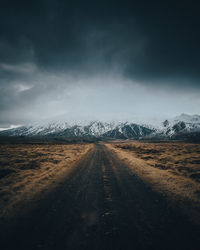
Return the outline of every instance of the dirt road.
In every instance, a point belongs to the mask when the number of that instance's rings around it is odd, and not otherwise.
[[[94,148],[77,167],[68,179],[53,192],[43,199],[30,210],[22,215],[14,222],[7,223],[3,222],[1,225],[1,250],[20,249],[33,250],[40,249],[51,250],[76,249],[107,250],[130,249],[151,249],[155,250],[168,249],[190,249],[194,250],[200,248],[199,232],[199,228],[185,219],[178,210],[167,202],[165,198],[152,191],[150,187],[136,176],[118,159],[103,145],[97,144]]]

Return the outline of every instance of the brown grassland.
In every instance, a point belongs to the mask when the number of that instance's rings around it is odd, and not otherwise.
[[[161,143],[137,142],[124,142],[122,143],[106,143],[107,147],[111,149],[132,171],[146,182],[149,183],[152,188],[173,202],[175,202],[187,214],[198,223],[200,223],[200,144],[196,144],[179,142],[165,142]]]
[[[35,198],[42,193],[47,192],[70,174],[74,167],[74,165],[94,146],[91,144],[73,144],[69,145],[55,144],[46,144],[41,145],[37,144],[2,144],[0,147],[0,217],[4,217],[11,216],[17,210],[22,209],[22,205],[25,201],[29,201]]]
[[[75,168],[77,164],[94,146],[94,144],[79,143],[75,144],[57,144],[48,143],[44,144],[0,144],[0,218],[9,217],[18,213],[25,205],[30,203],[26,201],[33,201],[33,202],[50,191],[69,176]],[[165,197],[177,205],[191,218],[200,224],[200,144],[176,142],[159,143],[141,142],[134,142],[113,142],[105,144],[117,157],[129,167],[131,171],[142,179],[152,187],[155,191],[160,193]]]

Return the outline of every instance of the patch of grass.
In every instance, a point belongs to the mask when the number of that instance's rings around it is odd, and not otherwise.
[[[200,173],[200,144],[184,143],[171,143],[173,142],[165,143],[144,143],[134,142],[130,143],[116,144],[115,147],[124,150],[126,150],[133,154],[133,155],[146,161],[153,167],[162,169],[163,170],[171,170],[174,174],[183,176],[189,178],[191,178],[196,181],[200,182],[200,177],[199,179]]]
[[[7,214],[18,204],[23,200],[28,200],[45,190],[47,190],[57,183],[72,171],[76,162],[93,147],[92,144],[78,143],[74,144],[0,144],[0,198],[1,196],[0,205],[0,216]]]

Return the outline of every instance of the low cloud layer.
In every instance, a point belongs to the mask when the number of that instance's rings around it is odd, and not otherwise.
[[[63,114],[73,114],[78,117],[83,115],[102,119],[141,116],[156,116],[175,115],[182,112],[199,113],[200,95],[200,60],[200,36],[198,30],[200,24],[198,6],[185,1],[81,1],[41,0],[43,1],[7,1],[1,4],[0,45],[0,126],[8,126],[12,124],[22,124]]]

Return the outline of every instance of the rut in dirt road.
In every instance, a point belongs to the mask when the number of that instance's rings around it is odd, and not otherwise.
[[[199,249],[200,245],[197,226],[193,225],[182,216],[177,209],[172,207],[164,198],[152,191],[150,187],[136,176],[110,151],[103,145],[97,144],[94,148],[77,167],[68,179],[52,193],[42,200],[32,210],[20,217],[14,225],[10,224],[1,228],[1,244],[3,250],[18,249],[24,249],[28,250],[33,249],[57,250],[70,249],[113,250],[124,249],[147,249],[151,250],[162,249]]]

